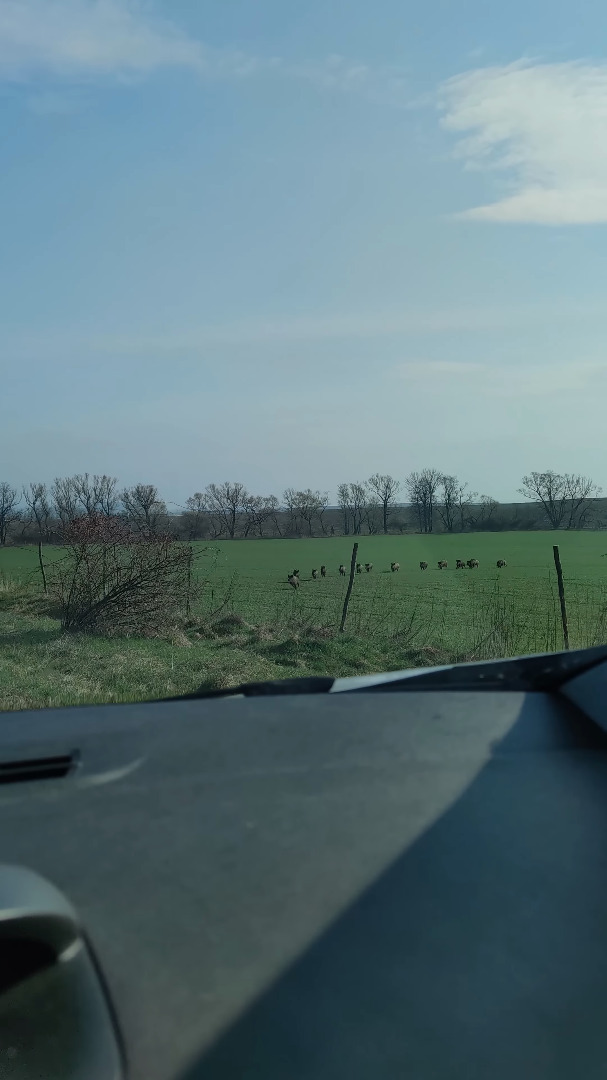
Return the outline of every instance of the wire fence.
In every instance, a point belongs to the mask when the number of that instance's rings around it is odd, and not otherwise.
[[[418,647],[434,646],[458,655],[480,659],[533,652],[555,651],[563,648],[563,636],[556,576],[552,571],[540,577],[506,582],[504,578],[482,579],[469,574],[420,583],[385,574],[356,576],[347,621],[348,632],[361,636],[391,636]],[[345,577],[304,581],[297,591],[285,582],[270,582],[238,573],[229,578],[219,576],[203,585],[200,612],[236,613],[253,624],[267,623],[276,630],[295,625],[338,627],[346,586]],[[607,642],[607,584],[571,578],[565,582],[571,648],[579,648]]]
[[[416,574],[378,571],[356,575],[346,625],[347,632],[364,638],[389,637],[401,645],[442,650],[455,658],[480,659],[562,650],[563,634],[556,576],[554,571],[516,565],[517,574],[475,571]],[[277,633],[305,625],[338,630],[348,580],[333,573],[325,579],[301,578],[301,587],[296,590],[261,567],[230,573],[217,557],[201,560],[197,572],[202,593],[192,608],[192,615],[202,621],[231,613],[254,625],[264,624]],[[607,643],[607,583],[584,577],[564,577],[571,649]],[[33,566],[15,574],[0,573],[0,601],[19,585],[39,587],[39,570]],[[49,565],[59,556],[60,548],[49,553]]]

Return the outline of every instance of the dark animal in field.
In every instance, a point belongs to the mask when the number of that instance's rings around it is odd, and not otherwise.
[[[466,568],[466,563],[462,560],[458,559],[456,561],[456,569]]]
[[[299,577],[294,574],[288,575],[288,582],[294,589],[298,589],[300,585]]]
[[[420,561],[419,565],[421,570],[423,571],[428,569],[428,563],[424,561]]]
[[[371,563],[366,563],[365,565],[365,569],[367,573],[372,571],[373,567],[373,564]]]
[[[361,563],[357,563],[356,566],[356,573],[360,574],[361,572],[362,574],[362,565]]]
[[[326,577],[326,566],[324,565],[322,565],[320,569],[321,577]]]
[[[507,566],[507,564],[506,560],[502,559],[501,559],[497,561],[497,568],[502,568]]]
[[[438,569],[440,570],[448,568],[448,563],[449,562],[442,560],[438,562]]]
[[[391,570],[392,572],[396,572],[400,570],[400,563],[396,562],[392,562],[391,565]]]
[[[312,577],[313,579],[317,579],[318,575],[318,570],[316,569],[312,569]]]
[[[294,569],[292,573],[294,577],[295,576],[299,576],[300,572],[300,570],[298,569]]]
[[[342,563],[339,567],[339,573],[341,576],[345,576],[346,572],[346,568]]]
[[[467,561],[467,565],[470,569],[479,567],[479,561],[476,559],[470,559]]]

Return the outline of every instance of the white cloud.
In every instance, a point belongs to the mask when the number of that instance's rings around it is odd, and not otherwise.
[[[452,395],[454,382],[464,386],[467,393],[473,391],[478,396],[505,398],[513,398],[519,401],[535,397],[546,399],[555,395],[568,395],[593,389],[602,394],[604,390],[604,381],[607,377],[607,360],[578,360],[573,358],[561,363],[516,365],[511,363],[504,365],[488,362],[437,360],[418,360],[402,362],[393,369],[393,374],[397,379],[432,386],[433,394],[443,388],[448,395]]]
[[[523,61],[506,66],[477,69],[452,78],[441,87],[440,100],[444,127],[461,138],[456,151],[470,169],[500,171],[506,175],[507,191],[498,201],[465,211],[463,217],[480,221],[553,225],[607,223],[607,63],[574,62],[543,64]]]
[[[200,69],[205,65],[204,51],[198,42],[191,40],[170,22],[150,16],[139,3],[128,0],[0,0],[0,74],[3,78],[19,80],[38,74],[68,77],[141,74],[158,68],[181,66]]]
[[[0,0],[0,80],[24,83],[36,77],[76,83],[104,78],[125,79],[142,76],[163,68],[186,68],[210,78],[240,79],[262,74],[276,75],[306,83],[319,89],[353,93],[382,104],[401,105],[406,103],[403,73],[397,69],[375,69],[335,55],[319,60],[289,63],[278,57],[255,56],[227,48],[211,48],[201,41],[191,37],[171,21],[154,14],[146,0]],[[49,99],[35,99],[32,106],[39,111],[56,111]]]

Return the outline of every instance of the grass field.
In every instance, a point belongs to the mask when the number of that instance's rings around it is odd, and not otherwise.
[[[203,593],[193,612],[192,626],[169,640],[109,640],[62,635],[58,622],[42,612],[37,551],[30,547],[0,549],[0,709],[56,704],[132,700],[185,692],[203,683],[209,686],[233,685],[245,679],[289,677],[311,673],[350,674],[466,659],[480,659],[562,648],[562,637],[552,547],[558,541],[564,572],[572,647],[607,642],[607,557],[607,535],[586,531],[569,533],[533,532],[359,538],[358,561],[373,563],[373,572],[356,577],[345,635],[336,635],[347,581],[337,574],[341,561],[349,567],[352,548],[351,538],[217,542],[196,544],[196,570]],[[455,571],[455,559],[479,558],[480,569]],[[286,582],[287,572],[299,568],[302,586],[296,593]],[[312,580],[311,570],[327,564],[327,579]],[[43,552],[48,566],[63,553],[50,547]],[[390,561],[400,561],[400,573],[390,573]],[[446,558],[450,568],[439,572],[437,560]],[[507,568],[497,571],[496,560],[506,558]],[[420,559],[429,562],[429,570],[420,572]]]

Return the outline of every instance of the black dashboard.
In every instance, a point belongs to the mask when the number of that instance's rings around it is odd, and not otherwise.
[[[129,1076],[141,1080],[245,1078],[249,1080],[356,1080],[380,1076],[477,1080],[523,1077],[604,1077],[607,1073],[607,870],[605,820],[607,797],[606,673],[601,662],[557,690],[444,689],[246,697],[5,713],[0,716],[1,863],[0,955],[29,934],[13,931],[21,888],[28,918],[46,944],[64,932],[56,954],[67,965],[83,941],[107,999],[106,1024],[114,1030],[116,1054],[95,1034],[96,1012],[82,989],[46,1010],[41,994],[51,961],[0,982],[0,1078]],[[22,1013],[33,1000],[39,1004],[24,1027]],[[37,875],[41,893],[28,883],[27,872]]]

